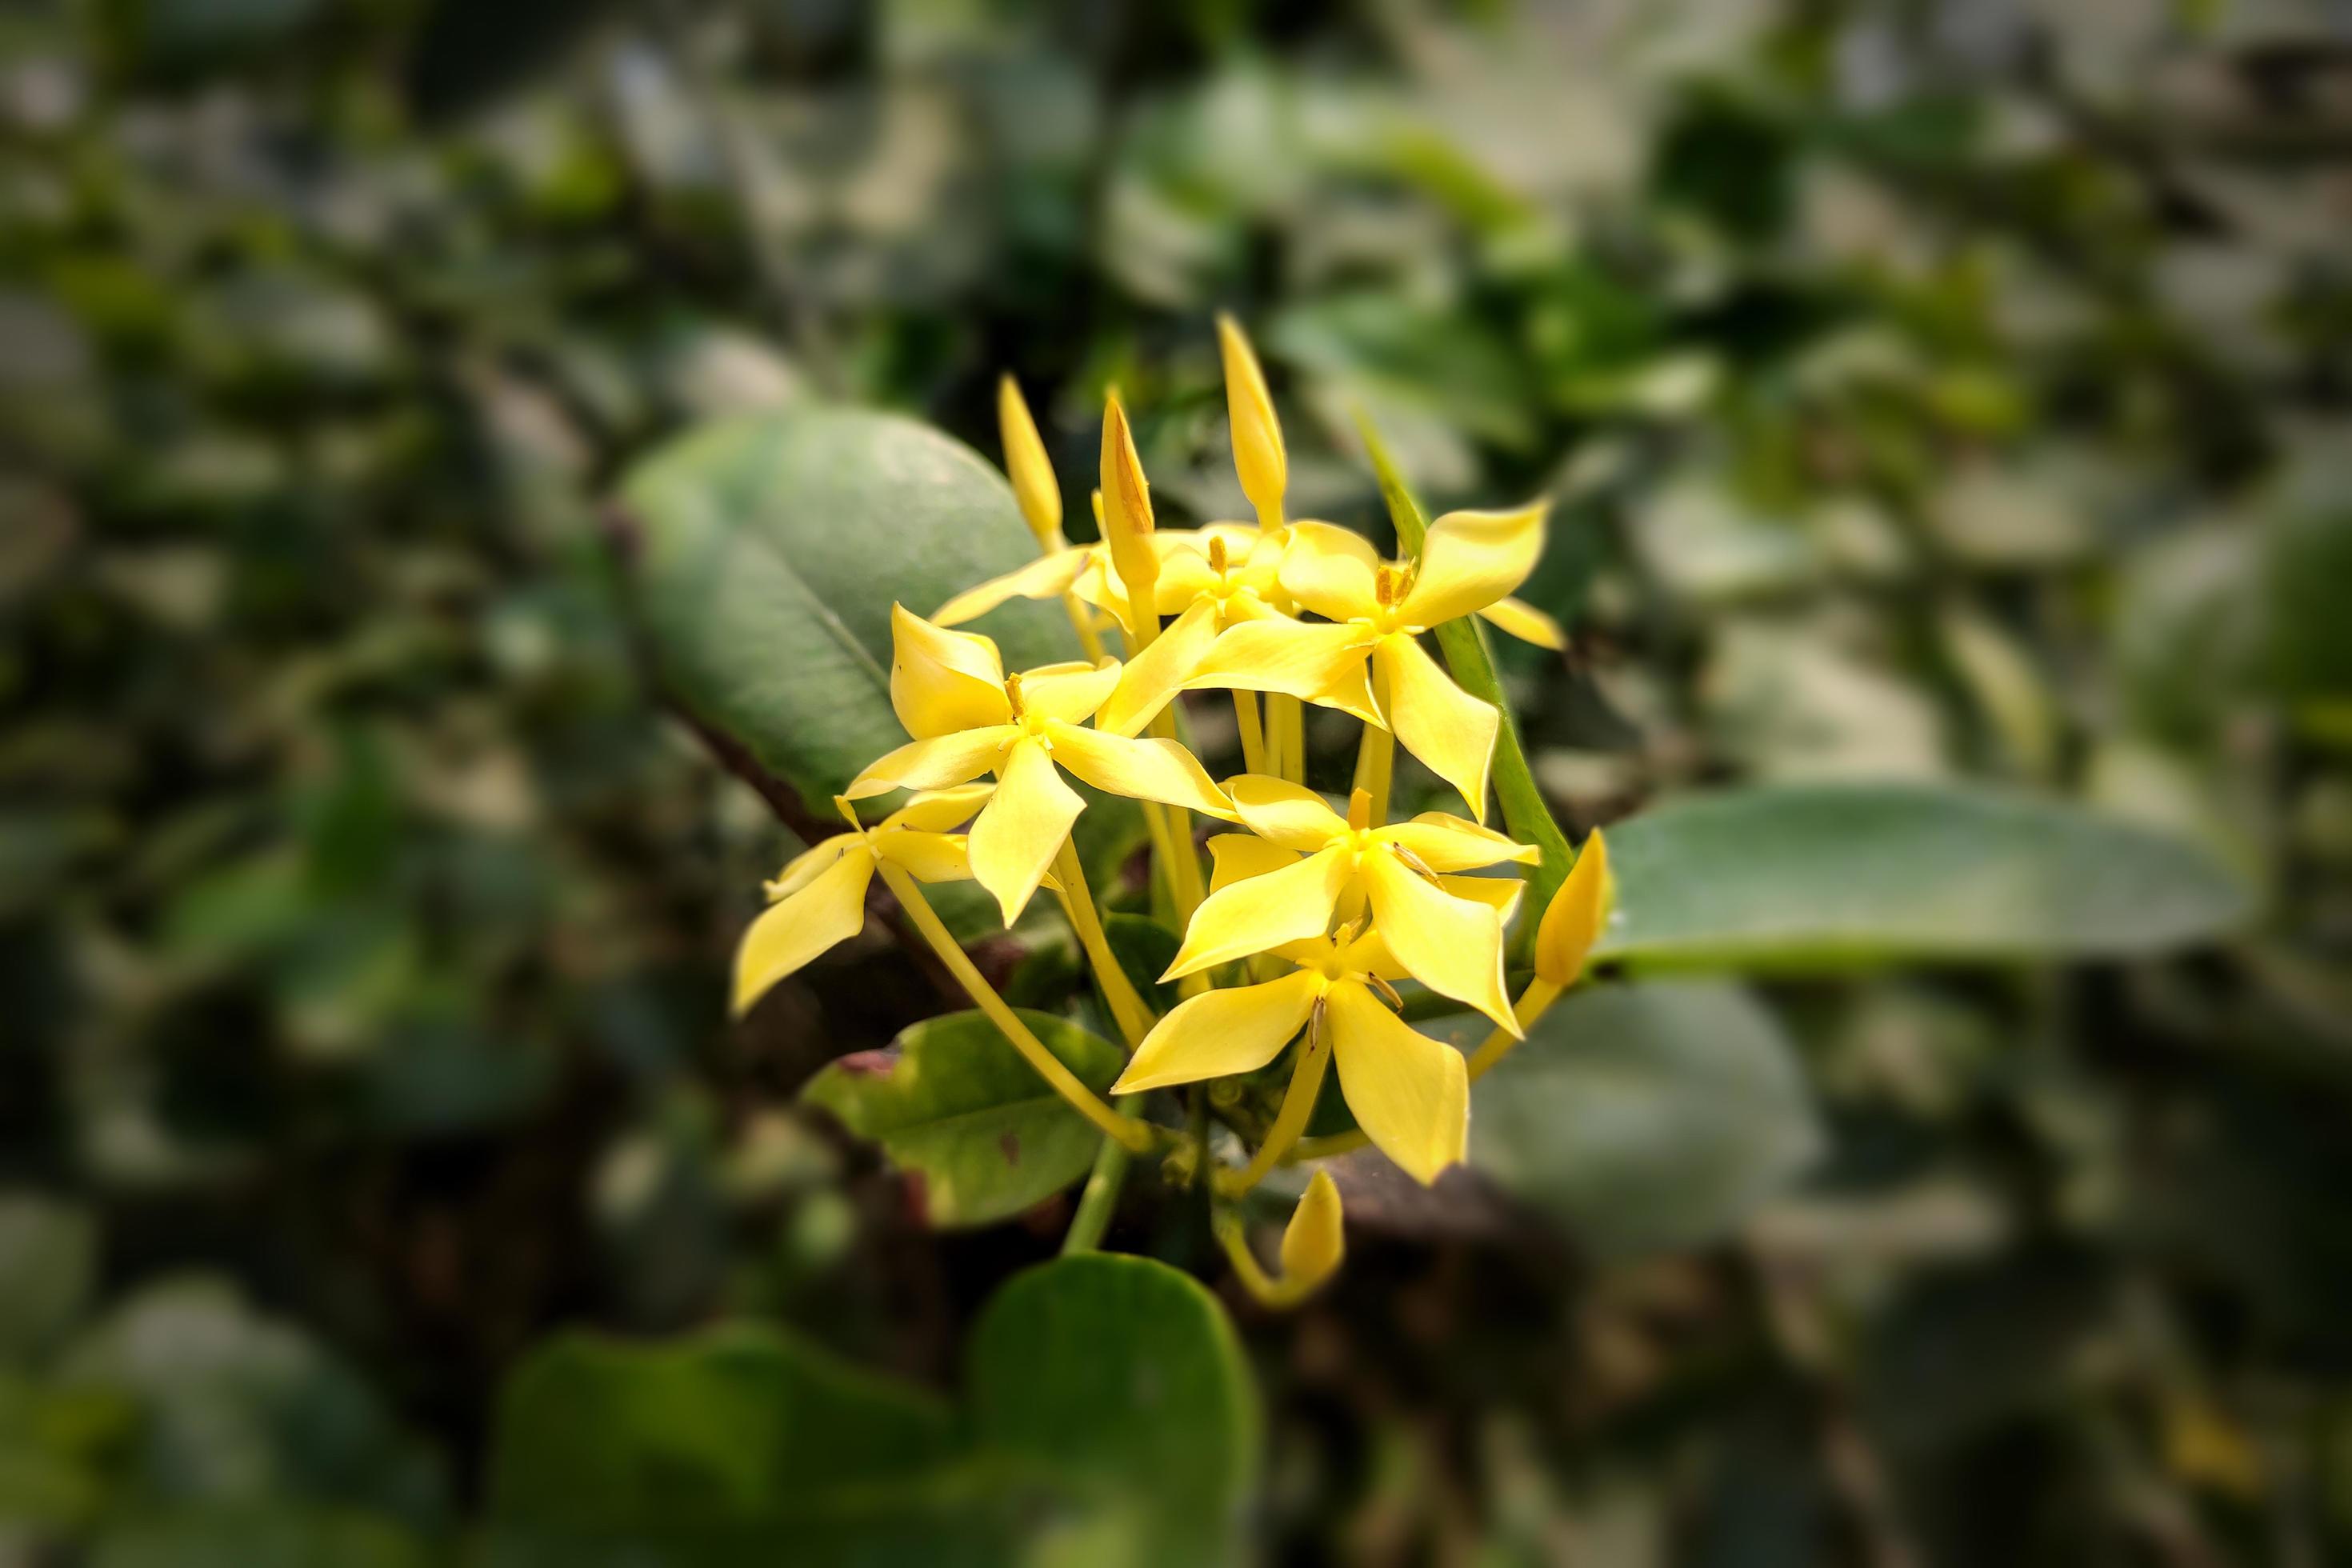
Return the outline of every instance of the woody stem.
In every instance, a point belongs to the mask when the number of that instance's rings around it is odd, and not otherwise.
[[[931,908],[919,885],[904,870],[885,859],[877,869],[920,933],[979,1008],[1042,1078],[1079,1112],[1106,1134],[1136,1153],[1152,1147],[1154,1136],[1147,1124],[1118,1113],[1046,1048],[982,974]]]
[[[1310,1018],[1306,1040],[1277,1116],[1248,1165],[1239,1172],[1219,1172],[1215,1188],[1222,1196],[1237,1196],[1251,1190],[1293,1149],[1311,1117],[1332,1052],[1319,1004]]]
[[[1125,973],[1108,942],[1106,929],[1091,894],[1073,840],[1066,837],[1054,860],[1054,873],[1062,889],[1066,911],[1130,1054],[1141,1042],[1152,1021],[1152,1013]]]

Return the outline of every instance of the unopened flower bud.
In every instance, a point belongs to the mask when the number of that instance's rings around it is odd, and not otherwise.
[[[1128,420],[1115,392],[1107,400],[1100,459],[1103,512],[1101,521],[1104,539],[1131,605],[1146,607],[1153,603],[1159,562],[1150,541],[1154,526],[1147,483]]]
[[[1217,324],[1227,393],[1232,447],[1241,486],[1265,525],[1276,526],[1281,522],[1286,481],[1286,457],[1281,430],[1262,369],[1244,333],[1230,316],[1220,314]]]
[[[1345,1251],[1340,1194],[1328,1171],[1318,1168],[1286,1226],[1279,1250],[1284,1289],[1295,1300],[1316,1289],[1341,1266]]]
[[[1045,552],[1061,549],[1062,497],[1046,452],[1030,412],[1013,377],[1007,374],[1000,382],[998,410],[1005,467],[1024,520]]]
[[[1534,963],[1538,977],[1556,988],[1566,989],[1580,977],[1589,952],[1598,940],[1613,903],[1614,891],[1603,836],[1596,829],[1587,841],[1541,919],[1535,940]]]

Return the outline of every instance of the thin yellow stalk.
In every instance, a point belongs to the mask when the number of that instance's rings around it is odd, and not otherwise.
[[[1139,1045],[1154,1021],[1152,1011],[1133,986],[1111,947],[1072,839],[1066,838],[1054,862],[1054,873],[1062,889],[1064,907],[1130,1053]]]
[[[1305,762],[1303,743],[1303,719],[1299,699],[1286,694],[1269,693],[1266,705],[1266,718],[1269,733],[1269,750],[1275,753],[1278,776],[1297,784],[1305,784]]]
[[[1311,1117],[1331,1055],[1328,1032],[1323,1022],[1323,1009],[1319,1000],[1308,1022],[1306,1042],[1276,1120],[1248,1166],[1238,1172],[1220,1172],[1216,1179],[1216,1191],[1228,1197],[1248,1193],[1293,1149]]]
[[[1245,771],[1254,774],[1262,774],[1267,772],[1265,738],[1262,733],[1256,695],[1254,691],[1236,689],[1232,694],[1244,758]]]
[[[1064,606],[1088,659],[1099,665],[1106,654],[1099,637],[1093,625],[1091,612],[1074,592],[1066,592],[1061,595]]]
[[[1146,1123],[1120,1115],[1096,1094],[1040,1041],[987,981],[941,922],[913,877],[886,859],[878,863],[879,872],[919,931],[974,1003],[1050,1086],[1099,1130],[1136,1153],[1152,1148],[1155,1136]]]
[[[1367,723],[1363,728],[1354,785],[1369,793],[1370,814],[1368,826],[1380,826],[1387,824],[1390,810],[1394,752],[1393,731],[1376,724]],[[1385,711],[1387,697],[1376,674],[1374,704]]]

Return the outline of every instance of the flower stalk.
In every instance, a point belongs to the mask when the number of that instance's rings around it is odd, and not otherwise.
[[[886,861],[879,869],[892,893],[899,899],[916,927],[972,1001],[1047,1084],[1107,1136],[1134,1153],[1152,1148],[1156,1139],[1149,1125],[1119,1113],[1091,1090],[1070,1068],[1044,1046],[983,976],[941,921],[913,879]]]

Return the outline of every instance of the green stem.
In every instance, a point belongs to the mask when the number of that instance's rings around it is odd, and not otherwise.
[[[1493,783],[1507,825],[1515,837],[1541,848],[1542,859],[1527,873],[1528,910],[1545,910],[1573,862],[1574,853],[1538,788],[1482,627],[1475,616],[1464,616],[1438,626],[1434,632],[1454,679],[1465,690],[1494,706],[1501,717],[1492,765]],[[1360,414],[1357,422],[1404,552],[1418,556],[1426,534],[1426,520],[1368,417]],[[1538,922],[1530,918],[1519,934],[1517,944],[1523,951],[1531,946]]]
[[[1114,1138],[1103,1138],[1060,1251],[1066,1256],[1097,1249],[1117,1207],[1121,1188],[1132,1158],[1130,1151]]]

